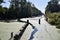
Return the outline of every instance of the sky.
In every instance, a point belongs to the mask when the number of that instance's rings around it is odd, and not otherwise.
[[[26,0],[29,1],[33,4],[35,5],[35,7],[39,9],[40,11],[41,9],[41,12],[45,13],[45,9],[47,5],[50,0]],[[9,4],[9,0],[4,0],[5,2],[6,3],[2,3],[3,7],[8,7],[9,9],[10,2]]]

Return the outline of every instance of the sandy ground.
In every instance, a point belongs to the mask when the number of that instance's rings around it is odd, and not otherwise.
[[[28,19],[30,23],[32,23],[33,24],[35,28],[33,30],[30,24],[29,26],[28,26],[20,40],[30,40],[28,39],[33,40],[60,40],[60,33],[59,29],[56,29],[55,26],[50,25],[48,22],[46,22],[44,17],[43,16],[41,17],[29,18],[20,19],[26,21]],[[4,22],[0,22],[0,36],[1,40],[8,40],[10,37],[10,33],[13,32],[15,36],[16,33],[17,35],[20,29],[21,29],[24,24],[25,23],[17,22],[6,23]],[[41,21],[40,24],[38,23],[40,18]],[[34,38],[31,38],[32,37]]]

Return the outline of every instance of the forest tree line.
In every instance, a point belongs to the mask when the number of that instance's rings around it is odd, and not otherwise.
[[[48,5],[46,7],[45,13],[50,12],[51,13],[56,12],[60,12],[60,5],[58,0],[50,0],[48,3]]]
[[[25,1],[27,2],[22,2],[20,6],[21,7],[15,7],[15,6],[11,4],[11,3],[10,1],[11,6],[10,4],[9,8],[5,7],[2,7],[1,3],[5,2],[1,0],[0,3],[0,20],[3,19],[17,19],[30,17],[43,15],[41,14],[44,14],[33,5],[35,4],[30,4],[32,3]],[[17,3],[17,2],[16,1],[16,3]],[[18,4],[18,6],[19,6],[19,5]]]
[[[48,6],[47,4],[45,12],[46,21],[52,25],[55,25],[56,27],[56,28],[60,29],[60,5],[58,0],[51,0],[48,2]]]

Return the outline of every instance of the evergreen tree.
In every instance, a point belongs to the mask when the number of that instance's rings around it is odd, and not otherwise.
[[[3,3],[3,0],[0,0],[0,4]]]
[[[49,11],[47,12],[58,12],[59,11],[59,7],[58,2],[57,0],[51,0],[50,2],[49,0],[47,7],[46,6],[46,10],[45,12]]]

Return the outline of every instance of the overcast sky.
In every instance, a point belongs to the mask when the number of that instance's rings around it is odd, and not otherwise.
[[[49,0],[27,0],[30,1],[33,5],[34,3],[35,7],[42,11],[44,14],[45,10],[46,5],[47,7],[48,1],[51,1]],[[9,0],[5,0],[3,1],[7,2],[2,4],[4,8],[5,7],[9,7],[9,3],[10,5]]]

